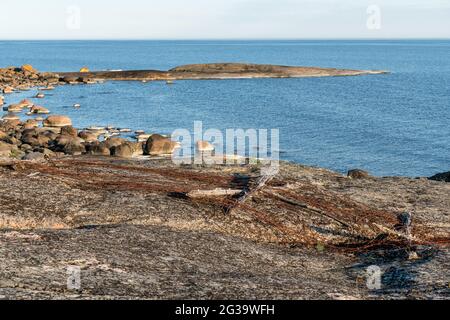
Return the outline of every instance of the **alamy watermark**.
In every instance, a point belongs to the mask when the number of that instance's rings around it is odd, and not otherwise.
[[[81,268],[77,266],[68,266],[66,271],[67,277],[67,289],[73,291],[77,291],[81,289]]]
[[[70,30],[80,30],[81,28],[81,9],[79,6],[73,5],[67,7],[66,12],[67,16],[66,21],[66,28]]]
[[[366,276],[367,278],[366,285],[369,290],[380,290],[381,288],[382,282],[381,284],[382,278],[382,271],[380,267],[375,265],[371,265],[373,266],[369,266],[366,270]]]
[[[280,141],[278,129],[228,129],[224,130],[214,129],[204,129],[202,121],[195,121],[194,124],[193,132],[187,129],[178,129],[173,132],[171,136],[172,140],[179,143],[179,147],[174,152],[172,156],[173,163],[178,164],[227,165],[243,164],[247,162],[254,163],[266,164],[273,170],[279,167],[279,148]]]
[[[366,23],[367,29],[372,30],[380,30],[381,28],[381,23],[382,19],[381,10],[380,6],[376,5],[371,5],[367,8],[366,12],[368,16],[367,19]]]

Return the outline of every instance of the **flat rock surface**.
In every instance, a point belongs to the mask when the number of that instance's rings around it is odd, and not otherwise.
[[[258,166],[252,165],[203,167],[199,166],[176,166],[166,159],[121,160],[109,158],[81,156],[42,162],[0,162],[0,298],[23,299],[92,299],[185,299],[196,298],[219,299],[282,299],[387,299],[422,298],[449,299],[450,269],[448,244],[450,225],[450,184],[423,179],[385,178],[351,179],[327,170],[283,163],[279,174],[261,191],[256,193],[229,214],[224,213],[223,207],[234,203],[232,198],[190,200],[184,196],[189,190],[251,187],[260,174]],[[403,245],[394,233],[384,235],[384,240],[375,246],[375,241],[385,228],[393,230],[397,214],[407,210],[413,213],[413,247],[419,259],[408,259],[410,247]],[[382,272],[382,287],[376,291],[367,287],[367,266],[377,265]],[[81,268],[81,290],[69,290],[67,286],[67,269],[70,265]]]

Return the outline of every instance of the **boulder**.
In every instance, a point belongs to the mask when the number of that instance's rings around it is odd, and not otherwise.
[[[75,128],[71,126],[65,126],[61,128],[61,135],[67,135],[75,137],[79,136],[78,135],[78,130]]]
[[[16,145],[22,144],[21,143],[21,141],[14,136],[7,136],[3,141],[9,144]]]
[[[20,119],[16,118],[12,119],[7,118],[9,119],[4,119],[3,121],[7,123],[11,128],[16,128],[16,127],[21,125],[21,123]]]
[[[31,123],[24,123],[23,125],[23,129],[32,129],[36,127],[36,126]]]
[[[0,140],[3,140],[9,136],[7,133],[1,130],[0,131]]]
[[[104,156],[109,156],[111,153],[110,149],[106,146],[104,142],[101,142],[97,141],[86,145],[86,153],[91,155]]]
[[[86,128],[86,131],[92,132],[96,134],[98,135],[96,136],[107,133],[107,131],[105,127],[102,127],[92,126],[88,128]]]
[[[22,112],[23,108],[24,107],[20,104],[11,104],[13,105],[9,105],[7,109],[8,112],[17,113]]]
[[[78,77],[68,76],[66,76],[62,78],[62,81],[69,84],[73,84],[78,82]]]
[[[165,155],[172,154],[175,149],[180,147],[180,143],[172,141],[170,138],[165,137],[158,134],[153,134],[147,141],[144,148],[144,154],[147,155]]]
[[[14,92],[14,88],[10,87],[7,87],[3,89],[3,93],[6,94],[10,94]]]
[[[114,147],[118,146],[127,141],[126,139],[118,137],[112,137],[104,141],[105,146],[109,149],[110,149]]]
[[[31,152],[24,155],[22,159],[28,161],[40,161],[45,159],[45,155],[43,153],[37,152]]]
[[[31,100],[25,99],[24,99],[20,101],[19,104],[20,105],[24,107],[31,108],[34,104]]]
[[[78,81],[83,83],[86,84],[94,84],[97,82],[94,79],[86,77],[80,77],[78,80]]]
[[[78,133],[78,136],[84,140],[86,142],[91,143],[89,142],[94,142],[98,140],[98,135],[95,133],[87,130],[83,130]]]
[[[13,148],[11,152],[10,158],[11,156],[11,158],[20,159],[18,160],[22,159],[25,154],[25,152],[17,148]]]
[[[57,74],[49,72],[43,72],[39,74],[40,79],[44,80],[48,82],[55,83],[59,81],[60,76]]]
[[[26,129],[28,130],[24,130],[23,135],[22,133],[21,141],[23,144],[27,144],[33,147],[47,147],[49,143],[51,140],[51,138],[43,134],[38,132],[39,131],[32,129],[30,130]]]
[[[0,157],[10,157],[12,154],[12,152],[15,147],[14,145],[9,144],[2,141],[0,141]]]
[[[58,115],[53,115],[48,117],[43,121],[44,128],[45,127],[58,127],[71,126],[72,124],[72,122],[70,118],[66,116]]]
[[[349,171],[348,172],[347,176],[353,179],[366,179],[371,178],[370,174],[366,171],[358,169],[353,169]]]
[[[37,130],[41,133],[43,133],[48,136],[51,133],[56,138],[61,132],[61,127],[39,127],[35,129]]]
[[[51,140],[56,140],[56,138],[60,135],[59,131],[58,133],[53,131],[54,130],[45,130],[51,128],[36,128],[37,131],[41,134],[47,137]]]
[[[127,141],[120,145],[112,148],[111,151],[111,153],[113,156],[125,158],[131,158],[133,155],[135,151],[135,147],[132,143]]]
[[[22,144],[20,147],[21,150],[25,152],[29,152],[33,151],[33,147],[31,145],[27,144]]]
[[[65,154],[74,155],[80,155],[86,152],[86,149],[83,143],[80,142],[74,138],[70,141],[64,146],[63,151]]]
[[[4,115],[3,114],[2,119],[6,121],[13,120],[20,120],[20,118],[16,115],[12,113],[9,113]]]
[[[50,145],[49,143],[49,147],[52,151],[59,152],[64,152],[65,154],[76,155],[80,155],[86,151],[85,145],[84,147],[84,142],[81,138],[68,135],[58,135]]]
[[[68,135],[63,135],[59,134],[54,140],[54,144],[62,148],[68,144],[73,142],[77,143],[81,143],[80,144],[84,142],[81,138]]]
[[[43,154],[47,157],[49,158],[57,156],[56,155],[56,153],[47,148],[42,148],[42,149],[38,151]]]
[[[450,171],[448,172],[440,173],[433,176],[428,179],[430,180],[446,182],[450,182]]]
[[[24,126],[24,129],[28,129],[37,128],[39,126],[39,122],[34,119],[29,119],[25,121]],[[27,128],[25,128],[26,127],[27,125]]]
[[[152,136],[151,134],[147,134],[143,133],[144,134],[137,134],[136,137],[135,137],[138,142],[147,142],[150,137]]]
[[[37,70],[33,68],[33,66],[29,64],[24,64],[26,65],[22,65],[21,70],[27,72],[33,73],[37,73]]]

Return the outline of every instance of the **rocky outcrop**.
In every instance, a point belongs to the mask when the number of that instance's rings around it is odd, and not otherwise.
[[[48,80],[55,76],[54,75],[48,76],[48,78],[44,78],[39,72],[30,65],[25,65],[21,67],[14,67],[4,68],[0,69],[0,92],[7,94],[13,93],[15,89],[20,90],[28,89],[32,87],[42,86],[46,86],[51,82]]]
[[[249,165],[203,167],[194,165],[175,166],[170,159],[150,161],[87,156],[57,158],[49,163],[9,162],[0,167],[1,204],[0,211],[0,296],[12,299],[189,299],[297,299],[448,299],[448,276],[450,253],[448,247],[449,228],[450,184],[398,177],[355,180],[327,170],[282,162],[276,178],[231,215],[223,214],[222,207],[236,200],[231,197],[217,197],[193,201],[181,196],[196,190],[235,189],[237,176],[249,179],[250,189],[262,175],[257,166]],[[399,239],[394,228],[399,214],[406,211],[413,211],[412,243]],[[368,267],[376,264],[382,269],[382,290],[373,290],[367,286]],[[67,290],[67,266],[78,266],[81,271],[81,291]],[[409,259],[411,252],[417,253],[414,261]]]
[[[433,176],[428,179],[436,181],[450,182],[450,171],[448,172],[440,173]]]

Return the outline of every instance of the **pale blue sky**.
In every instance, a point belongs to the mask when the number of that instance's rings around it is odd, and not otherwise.
[[[289,38],[293,39],[328,38],[450,38],[450,0],[246,0],[38,0],[12,0],[2,4],[0,24],[0,39],[241,39],[260,39]],[[371,5],[377,5],[381,12],[380,29],[368,29],[367,24],[368,17],[367,8]],[[80,19],[77,19],[77,12],[79,7]]]

